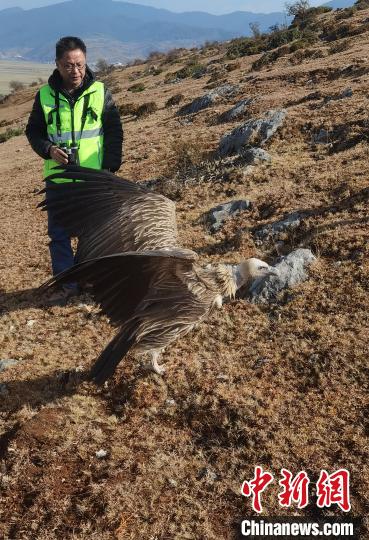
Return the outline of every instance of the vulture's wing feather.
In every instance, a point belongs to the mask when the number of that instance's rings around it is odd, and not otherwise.
[[[77,255],[80,261],[126,251],[156,250],[178,246],[175,204],[164,196],[150,191],[144,187],[105,171],[75,166],[68,166],[51,175],[46,179],[67,178],[75,181],[66,183],[57,183],[42,190],[46,195],[46,199],[39,204],[39,208],[51,210],[59,222],[71,236],[78,236],[80,241]]]
[[[193,251],[177,249],[147,252],[136,252],[120,253],[86,261],[76,265],[48,281],[41,287],[44,289],[55,284],[60,284],[72,282],[90,282],[93,286],[93,294],[102,307],[103,312],[107,314],[113,323],[121,325],[135,314],[138,305],[144,303],[157,304],[160,311],[160,302],[170,302],[174,307],[178,298],[188,295],[189,291],[182,277],[186,272],[191,272],[197,256]],[[160,288],[160,294],[156,293]]]

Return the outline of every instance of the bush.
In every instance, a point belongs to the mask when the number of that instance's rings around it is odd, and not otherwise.
[[[179,60],[183,54],[183,51],[186,51],[186,49],[180,48],[175,48],[170,50],[166,53],[166,54],[163,60],[163,64],[168,63],[173,63]]]
[[[169,154],[167,157],[167,169],[164,175],[169,177],[178,174],[186,175],[195,173],[198,168],[205,160],[209,158],[209,152],[198,139],[178,139],[171,144],[169,150]]]
[[[103,58],[99,58],[96,62],[95,66],[95,70],[100,73],[107,73],[109,70],[110,66],[108,62]]]
[[[358,10],[362,10],[367,9],[369,8],[369,0],[357,0],[354,5]]]
[[[195,60],[192,60],[186,65],[178,71],[166,74],[165,79],[165,83],[169,83],[191,77],[194,78],[200,78],[206,73],[207,69],[203,64],[199,63]]]
[[[125,116],[134,115],[136,114],[137,107],[135,104],[131,103],[125,103],[118,105],[118,111],[121,116]]]
[[[165,104],[165,107],[171,107],[177,105],[184,99],[184,95],[182,94],[176,94],[169,98]]]
[[[147,116],[157,111],[159,109],[158,108],[155,102],[147,102],[137,107],[135,115],[139,118]]]
[[[295,27],[281,30],[277,30],[271,33],[268,39],[266,48],[269,50],[273,49],[291,42],[302,37],[303,34],[301,30]]]
[[[225,67],[226,71],[229,72],[236,70],[241,68],[241,63],[237,61],[238,62],[234,62],[226,64]]]
[[[226,51],[226,57],[230,59],[234,59],[240,57],[256,54],[265,51],[265,43],[261,40],[256,40],[250,37],[243,38],[239,38],[232,40]]]
[[[37,81],[33,81],[28,85],[31,87],[39,86],[38,85],[39,83]]]
[[[155,62],[161,60],[166,57],[166,54],[162,52],[157,51],[153,51],[149,53],[148,57],[148,61],[152,61]]]
[[[346,50],[350,47],[350,41],[346,39],[344,39],[333,43],[330,47],[328,51],[330,55],[342,52]]]
[[[5,142],[11,138],[15,136],[23,135],[24,133],[24,129],[22,128],[8,128],[4,133],[0,134],[0,143],[4,143]]]
[[[357,8],[353,6],[352,7],[344,9],[343,9],[336,14],[336,20],[338,21],[344,19],[346,19],[352,17],[357,10]]]
[[[129,87],[128,86],[128,91],[135,93],[141,92],[145,90],[145,86],[144,83],[137,83],[133,85]]]
[[[24,83],[20,82],[21,81],[11,80],[9,84],[10,87],[13,92],[16,92],[23,89],[24,87]]]

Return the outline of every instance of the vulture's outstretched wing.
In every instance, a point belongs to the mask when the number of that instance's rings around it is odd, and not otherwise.
[[[75,181],[66,183],[56,183],[45,188],[46,198],[38,205],[44,210],[49,208],[70,235],[80,237],[77,257],[79,261],[127,251],[159,250],[166,248],[175,248],[178,244],[175,210],[175,204],[164,196],[150,191],[144,187],[105,171],[70,165],[64,168],[57,168],[55,174],[50,175],[46,180],[65,178]]]
[[[145,312],[149,309],[151,313],[162,310],[164,317],[172,318],[181,303],[188,304],[190,298],[195,297],[186,284],[186,275],[192,272],[194,262],[197,258],[197,254],[189,250],[170,250],[121,253],[85,261],[76,265],[57,276],[52,278],[40,288],[44,290],[53,285],[74,282],[90,282],[93,286],[93,294],[103,311],[115,325],[122,325],[132,317]],[[168,308],[171,313],[167,313]]]

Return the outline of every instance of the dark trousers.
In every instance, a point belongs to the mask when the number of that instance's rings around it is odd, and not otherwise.
[[[52,267],[52,272],[54,276],[72,267],[75,263],[75,258],[71,244],[71,238],[67,232],[58,222],[51,208],[48,211],[48,234],[50,238],[49,248],[50,252]],[[57,192],[53,191],[49,191],[46,197],[48,201],[64,196],[63,189]],[[77,288],[77,283],[70,283],[65,285],[67,288]],[[47,181],[47,186],[55,185],[52,181]]]

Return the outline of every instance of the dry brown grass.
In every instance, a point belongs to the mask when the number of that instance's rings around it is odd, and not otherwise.
[[[275,257],[279,249],[274,242],[257,246],[251,233],[254,227],[280,219],[287,212],[303,210],[309,213],[299,229],[284,237],[286,251],[301,246],[311,248],[318,257],[308,281],[287,292],[276,305],[259,307],[239,300],[227,304],[221,312],[165,352],[166,375],[161,379],[144,371],[139,360],[128,355],[107,388],[99,389],[83,381],[83,374],[115,332],[106,319],[79,300],[64,308],[45,308],[33,291],[50,275],[45,216],[35,210],[35,190],[41,187],[41,163],[21,136],[0,144],[2,226],[0,231],[1,273],[0,359],[13,358],[20,362],[0,374],[8,392],[0,396],[0,536],[11,539],[119,539],[233,539],[236,520],[251,512],[249,502],[238,494],[242,480],[251,478],[256,464],[278,475],[282,466],[296,473],[304,468],[315,481],[322,467],[331,472],[343,466],[351,472],[352,515],[369,515],[368,425],[369,249],[368,199],[369,157],[366,127],[368,104],[368,34],[360,34],[350,48],[324,58],[306,58],[298,65],[291,65],[288,58],[280,58],[270,68],[249,72],[255,57],[240,59],[240,68],[228,73],[228,81],[241,84],[243,97],[256,97],[251,113],[255,117],[272,108],[287,107],[287,122],[267,147],[273,158],[271,166],[259,165],[239,174],[231,169],[215,181],[198,181],[203,157],[216,148],[225,126],[209,124],[209,118],[228,109],[233,103],[223,103],[194,117],[191,124],[181,124],[165,103],[173,94],[181,92],[189,99],[202,94],[207,80],[187,79],[176,85],[163,85],[165,73],[141,78],[146,88],[139,94],[127,92],[134,67],[109,75],[121,89],[120,102],[156,101],[159,111],[137,122],[125,121],[125,161],[120,174],[138,181],[161,177],[168,168],[175,174],[183,167],[196,182],[182,182],[177,211],[181,244],[197,251],[204,262],[235,262],[246,256]],[[235,198],[249,198],[255,206],[252,212],[243,214],[211,237],[200,218],[212,206]],[[24,122],[32,105],[32,93],[28,88],[0,107],[0,121]],[[313,145],[312,134],[321,128],[352,141],[352,146]],[[275,487],[264,495],[265,516],[280,515]],[[325,514],[342,515],[336,508],[318,513],[314,498],[305,510],[286,512],[315,518]],[[327,101],[324,97],[339,94],[350,85],[354,97]],[[353,27],[369,14],[367,10],[353,14]],[[302,99],[316,90],[323,97],[311,100]],[[99,460],[96,451],[105,449],[107,457]],[[337,129],[346,123],[347,132]]]

